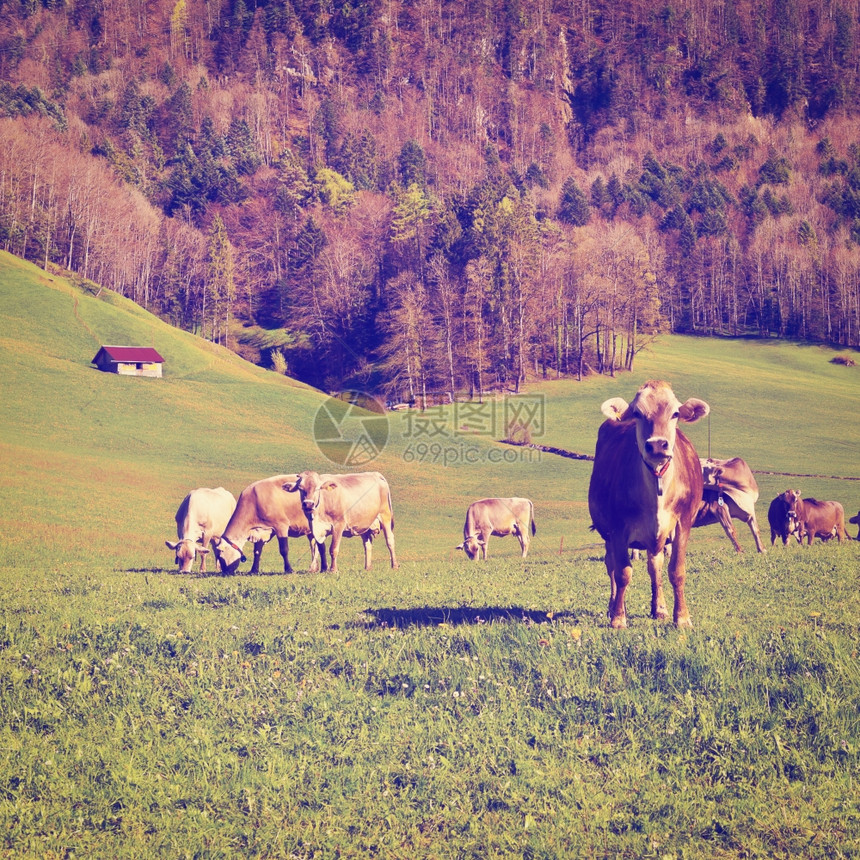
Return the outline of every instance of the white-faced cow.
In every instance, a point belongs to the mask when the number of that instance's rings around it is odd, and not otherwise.
[[[758,553],[765,553],[755,515],[755,504],[759,496],[759,490],[752,471],[743,459],[737,457],[726,460],[708,459],[701,460],[704,481],[703,498],[693,525],[699,527],[719,522],[738,553],[743,551],[732,523],[733,518],[747,523],[753,536]]]
[[[306,536],[311,544],[312,559],[316,556],[309,526],[299,500],[282,490],[283,483],[290,479],[291,475],[279,475],[254,482],[242,491],[233,513],[220,539],[213,542],[213,548],[222,573],[234,574],[240,562],[246,561],[242,546],[249,540],[254,540],[255,556],[255,568],[259,566],[257,550],[262,551],[267,533],[277,536],[280,553],[283,559],[285,573],[292,573],[288,552],[288,538]]]
[[[222,486],[216,489],[200,488],[191,491],[182,501],[176,513],[177,541],[165,541],[166,546],[175,553],[175,560],[181,573],[191,572],[196,554],[201,556],[200,572],[205,572],[205,564],[210,542],[220,537],[232,514],[236,504],[234,496]]]
[[[819,501],[813,498],[802,498],[799,491],[790,490],[785,494],[788,505],[788,517],[796,522],[800,543],[806,537],[807,545],[811,545],[816,537],[827,540],[834,536],[834,530],[839,542],[847,538],[843,505],[835,501]]]
[[[366,570],[370,570],[372,559],[372,539],[382,530],[389,552],[392,569],[398,567],[393,534],[394,518],[389,485],[384,476],[377,472],[342,474],[321,474],[309,470],[289,477],[283,484],[283,489],[299,501],[317,543],[322,544],[327,536],[331,534],[330,553],[330,570],[336,572],[341,537],[361,536],[364,545]],[[311,567],[315,570],[316,556]],[[323,566],[325,560],[323,548]]]
[[[632,573],[629,548],[646,549],[652,589],[651,616],[664,619],[668,614],[662,588],[662,568],[666,543],[671,540],[673,549],[669,563],[669,577],[674,593],[674,622],[678,627],[691,626],[684,590],[686,551],[690,530],[702,499],[703,487],[702,468],[693,445],[677,427],[679,421],[695,422],[709,412],[709,404],[694,398],[680,404],[667,382],[649,381],[640,388],[630,404],[617,397],[603,403],[601,410],[608,418],[599,429],[588,499],[593,526],[605,541],[605,562],[610,581],[609,617],[612,628],[627,627],[625,595]]]
[[[536,532],[533,503],[530,499],[514,497],[515,498],[488,498],[473,502],[468,508],[464,528],[464,541],[455,548],[464,551],[470,559],[476,560],[480,554],[484,560],[488,555],[488,545],[490,536],[502,536],[515,535],[520,543],[523,559],[527,556],[531,538]]]
[[[858,535],[856,540],[860,541],[860,512],[859,510],[856,516],[850,518],[848,522],[855,525],[858,525]]]

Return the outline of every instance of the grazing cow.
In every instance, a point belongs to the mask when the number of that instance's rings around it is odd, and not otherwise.
[[[175,515],[178,541],[165,541],[165,545],[175,553],[175,560],[181,573],[191,572],[196,554],[201,556],[200,572],[205,572],[205,563],[209,550],[208,545],[222,534],[237,503],[233,495],[222,487],[216,489],[200,488],[191,491],[182,501]]]
[[[391,568],[397,568],[393,531],[394,519],[389,485],[384,476],[377,472],[345,474],[320,474],[314,471],[304,471],[283,482],[283,489],[291,493],[297,493],[308,524],[317,542],[322,545],[326,536],[331,535],[330,552],[330,570],[337,572],[337,558],[342,537],[361,536],[365,552],[365,570],[371,568],[373,536],[382,531],[390,554]],[[311,567],[315,569],[316,555]],[[323,564],[325,560],[323,544]]]
[[[759,496],[759,490],[752,471],[743,459],[737,457],[726,460],[706,459],[701,460],[704,481],[703,498],[693,525],[699,527],[719,522],[739,554],[743,551],[732,523],[732,518],[746,522],[751,530],[758,552],[765,553],[755,515],[755,504]]]
[[[858,535],[856,540],[860,541],[860,512],[859,510],[856,516],[850,518],[848,522],[852,524],[858,525]]]
[[[455,548],[464,551],[470,559],[476,560],[480,552],[482,558],[486,559],[488,555],[488,545],[490,536],[506,536],[514,534],[520,543],[523,559],[527,556],[530,544],[530,536],[536,533],[533,502],[527,498],[489,498],[473,502],[468,508],[464,528],[464,541]]]
[[[292,573],[288,552],[288,537],[307,536],[311,545],[312,559],[316,555],[309,526],[299,501],[282,490],[283,483],[290,479],[291,475],[278,475],[254,482],[242,491],[233,513],[219,540],[213,541],[213,548],[222,572],[226,574],[234,574],[240,562],[246,561],[242,548],[246,541],[253,540],[255,549],[254,570],[259,568],[257,549],[261,552],[265,543],[273,534],[277,536],[285,573]]]
[[[686,549],[691,527],[702,500],[703,486],[702,468],[693,445],[677,427],[678,421],[693,422],[708,414],[709,405],[693,397],[681,405],[667,382],[649,381],[641,387],[629,405],[622,398],[613,398],[603,403],[601,410],[608,417],[599,430],[588,498],[593,525],[605,542],[605,562],[610,581],[609,617],[612,628],[627,627],[625,595],[632,573],[629,548],[646,549],[652,588],[651,616],[664,619],[668,614],[662,589],[662,570],[665,544],[670,540],[674,546],[669,563],[669,578],[674,590],[674,623],[679,627],[692,626],[684,594]]]
[[[843,506],[839,502],[831,501],[821,501],[811,498],[802,499],[799,491],[790,490],[785,494],[788,505],[788,516],[796,521],[800,542],[807,537],[807,545],[811,545],[816,537],[826,540],[832,537],[835,530],[839,542],[847,538]]]
[[[788,490],[773,499],[769,506],[768,515],[771,537],[771,546],[775,544],[777,537],[781,538],[784,545],[787,545],[789,536],[793,534],[800,543],[801,537],[795,516],[790,513],[790,499],[793,493],[799,495],[798,491]]]

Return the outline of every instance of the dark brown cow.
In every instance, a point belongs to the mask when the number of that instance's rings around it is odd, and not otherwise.
[[[743,459],[737,457],[726,460],[706,459],[701,461],[704,481],[703,499],[693,525],[699,527],[719,522],[738,553],[743,552],[732,522],[732,518],[747,523],[753,536],[758,553],[765,553],[755,515],[755,504],[759,496],[759,490],[752,471]]]
[[[311,544],[312,560],[316,556],[310,528],[298,498],[283,491],[282,486],[292,475],[279,475],[254,482],[242,491],[233,514],[220,539],[213,542],[213,549],[223,574],[234,574],[240,562],[246,561],[242,548],[248,540],[254,540],[255,556],[255,569],[258,565],[257,548],[261,552],[265,542],[266,530],[271,530],[277,536],[285,573],[292,573],[288,552],[288,537],[307,536]],[[323,569],[325,569],[325,555],[323,551]]]
[[[480,554],[483,559],[487,558],[489,537],[515,535],[520,543],[523,559],[527,556],[530,544],[530,536],[536,533],[533,504],[530,499],[514,497],[515,498],[488,498],[473,502],[468,508],[464,528],[464,541],[454,548],[463,550],[471,560],[476,560]]]
[[[839,502],[831,501],[821,501],[811,498],[802,499],[799,491],[787,491],[786,498],[788,505],[788,516],[796,521],[801,543],[805,536],[807,540],[807,545],[811,545],[816,537],[826,540],[833,536],[834,528],[839,542],[847,538],[843,506]]]
[[[365,569],[370,570],[372,559],[372,538],[382,530],[390,554],[391,568],[397,568],[394,540],[394,519],[389,484],[380,472],[341,474],[322,474],[310,470],[291,476],[283,482],[283,489],[300,503],[309,528],[322,548],[324,566],[324,539],[331,534],[330,552],[332,573],[337,571],[337,558],[342,537],[361,536],[365,552]],[[316,555],[310,569],[315,570]]]
[[[800,543],[801,538],[795,517],[789,514],[790,509],[789,500],[790,495],[796,491],[788,490],[773,499],[769,506],[768,515],[771,537],[771,546],[775,544],[777,537],[781,538],[784,545],[787,545],[789,536],[793,534]]]
[[[593,526],[605,541],[605,562],[610,581],[609,617],[612,628],[627,627],[624,597],[632,572],[629,548],[646,549],[652,588],[651,616],[664,619],[668,614],[662,587],[662,569],[665,544],[671,540],[673,549],[669,563],[669,578],[674,590],[674,621],[677,627],[692,627],[684,594],[686,549],[691,527],[702,500],[703,486],[702,468],[693,445],[677,427],[678,421],[693,422],[708,414],[709,405],[693,397],[681,405],[667,382],[649,381],[641,387],[629,405],[621,398],[608,399],[600,409],[608,418],[599,429],[588,499]]]
[[[850,518],[848,522],[852,524],[858,525],[858,535],[856,540],[860,541],[860,510],[856,516]]]

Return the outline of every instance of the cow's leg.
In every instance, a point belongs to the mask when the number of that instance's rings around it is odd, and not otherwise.
[[[389,553],[390,557],[390,564],[393,569],[400,567],[396,558],[394,537],[393,530],[393,526],[390,518],[380,516],[380,524]]]
[[[530,541],[528,534],[528,525],[524,529],[518,522],[515,526],[515,533],[520,545],[522,558],[526,558],[529,549]]]
[[[310,536],[312,557],[314,556],[314,552],[315,548],[319,559],[319,565],[324,573],[328,568],[328,562],[326,554],[326,549],[324,540],[318,543],[314,541],[312,536]]]
[[[616,540],[611,543],[607,542],[606,566],[611,580],[611,593],[609,610],[610,626],[616,629],[627,628],[625,600],[626,589],[630,582],[632,575],[632,568],[626,540]]]
[[[661,550],[656,553],[647,552],[647,564],[652,590],[651,617],[662,621],[669,616],[663,589],[662,576],[662,570],[665,558],[665,553]]]
[[[365,556],[365,570],[370,570],[372,561],[372,542],[373,538],[372,533],[368,531],[361,535],[363,541]]]
[[[747,521],[747,523],[753,536],[758,553],[767,553],[762,541],[760,531],[755,517],[753,514]]]
[[[686,548],[690,530],[684,530],[679,524],[676,529],[672,553],[669,563],[668,576],[674,592],[674,598],[673,617],[676,627],[693,627],[685,599],[686,555]]]
[[[200,567],[200,573],[204,573],[206,572],[205,568],[206,564],[206,553],[200,553],[201,562]]]
[[[312,533],[307,536],[308,538],[311,557],[309,572],[314,573],[318,572],[321,565],[324,570],[326,565],[325,549],[324,544],[317,544]]]
[[[284,562],[284,572],[288,574],[293,572],[292,568],[289,562],[288,549],[288,536],[278,536],[279,550]]]
[[[335,526],[332,532],[330,546],[329,550],[330,554],[330,571],[333,573],[337,572],[337,559],[344,526]]]
[[[614,575],[614,563],[609,543],[605,542],[605,555],[604,559],[610,583],[610,594],[609,603],[607,611],[607,616],[610,620],[612,617],[617,588]]]
[[[737,539],[737,534],[734,528],[730,511],[727,504],[716,504],[716,510],[717,516],[726,534],[729,538],[737,552],[742,554],[743,550]]]
[[[252,574],[257,574],[260,570],[260,562],[263,549],[265,545],[265,541],[255,541],[253,544],[253,557],[252,566],[250,572]]]

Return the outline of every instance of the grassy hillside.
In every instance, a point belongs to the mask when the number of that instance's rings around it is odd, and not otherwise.
[[[4,254],[0,267],[0,852],[13,856],[162,857],[506,857],[510,856],[851,857],[860,849],[858,710],[860,706],[858,543],[779,547],[760,558],[743,526],[744,557],[736,556],[718,526],[696,531],[691,542],[687,593],[695,630],[681,633],[648,618],[649,591],[643,566],[637,566],[629,599],[630,630],[610,631],[605,618],[608,583],[584,504],[591,464],[497,444],[511,409],[541,417],[539,442],[590,453],[606,396],[631,396],[646,377],[669,378],[681,398],[698,395],[711,403],[711,447],[715,456],[741,455],[758,469],[860,477],[857,430],[858,370],[830,365],[828,351],[788,344],[665,339],[619,378],[540,383],[516,400],[389,416],[387,445],[369,467],[385,472],[393,489],[400,570],[390,571],[380,546],[371,572],[361,570],[361,542],[345,541],[340,574],[281,575],[279,555],[267,547],[262,577],[178,576],[165,546],[180,498],[193,486],[222,484],[235,493],[255,478],[310,467],[334,471],[313,440],[315,416],[327,397],[163,324],[107,292],[94,296]],[[468,500],[502,493],[530,495],[536,503],[538,533],[526,563],[511,539],[494,541],[487,564],[471,564],[454,552]],[[153,344],[167,360],[161,381],[98,373],[89,363],[101,343]],[[860,510],[860,481],[761,475],[763,531],[769,497],[789,484]],[[290,547],[298,570],[307,562],[307,546],[295,540]],[[708,449],[708,425],[690,431],[701,453]]]

